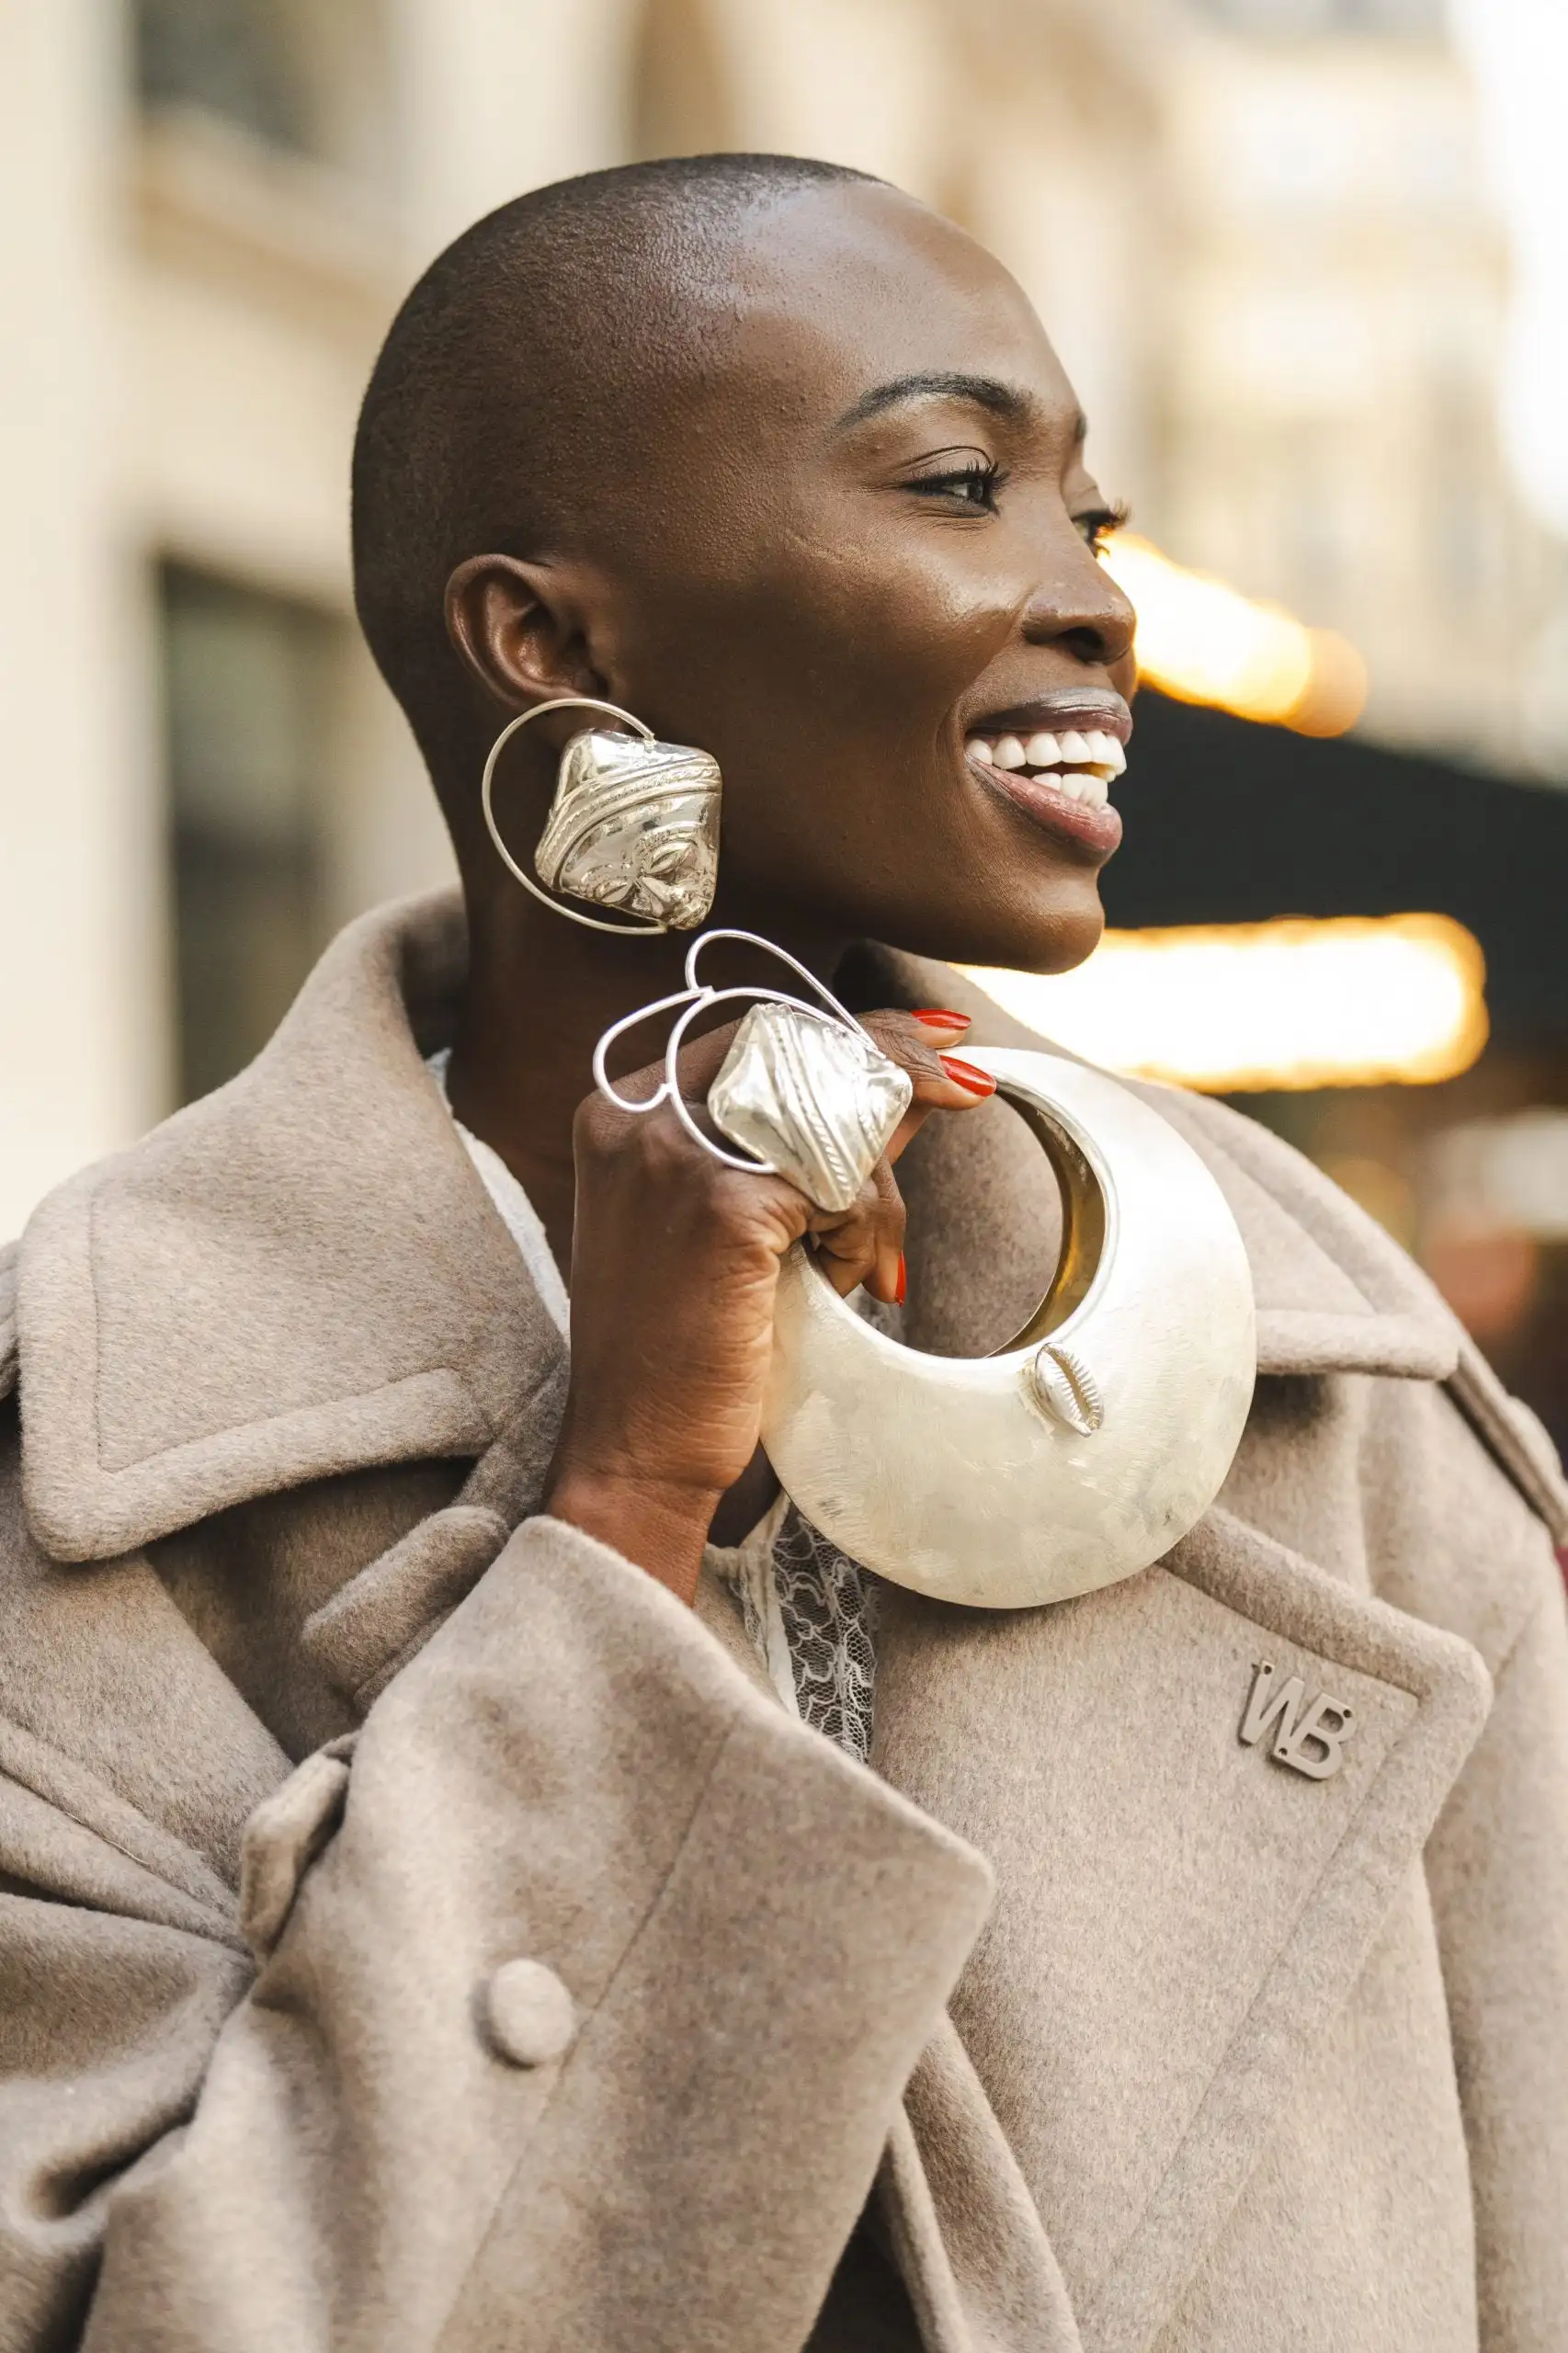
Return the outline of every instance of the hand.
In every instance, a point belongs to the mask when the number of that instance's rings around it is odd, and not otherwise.
[[[802,1234],[814,1237],[825,1274],[845,1295],[861,1283],[885,1302],[902,1297],[904,1208],[891,1167],[931,1111],[969,1109],[995,1091],[988,1077],[941,1051],[963,1037],[964,1017],[882,1011],[864,1020],[881,1049],[910,1074],[915,1095],[885,1154],[847,1212],[820,1211],[785,1177],[744,1173],[718,1163],[691,1141],[667,1103],[642,1117],[619,1110],[596,1092],[580,1106],[574,1127],[576,1199],[572,1272],[572,1372],[564,1419],[543,1507],[610,1543],[689,1600],[694,1593],[704,1543],[719,1499],[745,1470],[756,1450],[780,1259]],[[733,1036],[733,1024],[689,1045],[677,1063],[683,1097],[700,1105]],[[617,1083],[631,1097],[653,1094],[663,1074],[658,1066]]]

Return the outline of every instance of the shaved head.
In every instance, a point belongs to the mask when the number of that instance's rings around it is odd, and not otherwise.
[[[1095,878],[1115,821],[1062,796],[1057,830],[1037,824],[965,745],[1015,731],[1125,723],[1131,614],[1094,552],[1110,517],[1086,468],[1078,404],[1028,298],[1004,267],[960,227],[881,180],[802,159],[724,154],[595,174],[532,192],[480,222],[433,264],[395,320],[367,393],[355,455],[355,583],[365,633],[419,741],[452,836],[480,964],[515,958],[532,921],[566,930],[517,886],[489,836],[480,794],[486,761],[513,716],[540,710],[540,724],[510,740],[492,780],[494,824],[519,861],[533,854],[580,711],[542,707],[589,696],[613,704],[665,741],[703,746],[723,773],[720,921],[779,938],[871,938],[967,961],[1051,969],[1085,954],[1101,922]],[[551,970],[582,950],[559,937]]]
[[[540,558],[570,549],[599,553],[621,537],[628,478],[636,474],[659,396],[694,379],[722,313],[727,258],[756,216],[823,184],[868,177],[835,165],[783,156],[725,153],[624,166],[559,182],[519,197],[478,222],[441,254],[408,295],[387,335],[362,405],[352,465],[355,599],[369,645],[428,755],[437,747],[454,671],[443,618],[443,592],[454,566],[479,550]]]

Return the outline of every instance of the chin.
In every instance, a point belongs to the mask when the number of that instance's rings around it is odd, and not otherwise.
[[[1090,884],[1085,904],[1066,913],[1057,909],[1028,942],[1029,952],[1020,955],[1013,968],[1045,974],[1062,973],[1083,963],[1098,945],[1105,926],[1104,912],[1096,889]]]
[[[920,939],[910,938],[896,942],[915,953],[949,963],[1021,971],[1047,975],[1063,972],[1084,962],[1098,944],[1104,926],[1104,914],[1094,877],[1056,885],[1046,904],[991,905],[962,911],[948,907],[939,925],[931,926]]]

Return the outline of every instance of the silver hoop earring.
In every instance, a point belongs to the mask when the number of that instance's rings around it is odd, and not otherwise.
[[[541,703],[509,722],[490,749],[482,783],[482,810],[494,847],[509,871],[529,892],[558,914],[587,927],[620,936],[656,936],[699,926],[712,905],[717,882],[722,774],[712,756],[694,747],[661,742],[634,715],[601,699],[570,695]],[[521,729],[548,711],[576,707],[608,714],[634,732],[634,740],[608,730],[587,729],[573,736],[562,755],[552,804],[533,856],[538,881],[524,870],[501,835],[493,809],[493,786],[500,753]],[[644,920],[618,923],[585,915],[551,895],[555,892]]]

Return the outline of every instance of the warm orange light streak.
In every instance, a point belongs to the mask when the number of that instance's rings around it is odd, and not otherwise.
[[[1137,654],[1141,676],[1163,691],[1182,699],[1222,708],[1243,717],[1319,735],[1336,735],[1354,724],[1365,703],[1366,666],[1353,646],[1334,631],[1308,628],[1277,606],[1249,599],[1216,578],[1181,568],[1144,539],[1121,531],[1108,541],[1102,561],[1138,609]]]
[[[1216,1092],[1435,1082],[1455,1075],[1476,1060],[1488,1035],[1480,945],[1461,925],[1438,914],[1410,914],[1381,918],[1284,919],[1256,924],[1107,932],[1095,954],[1076,971],[1053,977],[974,967],[970,976],[1002,1006],[1050,1040],[1104,1067]]]

